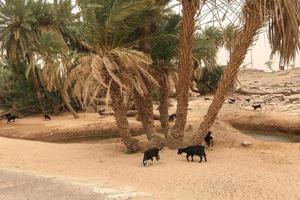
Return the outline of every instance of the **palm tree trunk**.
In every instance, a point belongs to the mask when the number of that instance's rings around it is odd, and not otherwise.
[[[44,115],[45,113],[45,112],[43,104],[44,100],[41,89],[40,88],[40,84],[38,79],[38,75],[37,75],[35,70],[33,68],[32,73],[33,85],[35,90],[36,96],[41,110]],[[26,57],[27,61],[30,66],[32,63],[32,54],[28,53],[27,52]]]
[[[34,69],[33,72],[33,76],[32,74],[33,80],[33,84],[35,91],[36,95],[39,105],[40,108],[43,114],[45,114],[45,112],[43,104],[44,100],[41,89],[40,88],[40,84],[36,73]]]
[[[171,138],[174,142],[182,141],[184,133],[184,129],[186,122],[187,118],[188,98],[192,75],[193,71],[192,54],[192,50],[194,41],[195,25],[195,16],[197,12],[199,4],[197,1],[182,0],[182,15],[183,15],[180,35],[179,54],[178,84],[176,88],[177,92],[177,109],[176,113],[177,117],[175,124],[171,132]]]
[[[112,101],[112,108],[114,112],[114,116],[116,121],[120,136],[128,151],[132,153],[137,152],[141,150],[141,148],[138,143],[138,140],[132,137],[130,132],[129,125],[127,118],[127,105],[121,93],[120,88],[115,82],[112,82],[110,90],[110,94]]]
[[[75,118],[79,118],[79,116],[73,108],[69,101],[68,95],[66,94],[64,90],[61,90],[60,93],[62,98],[65,105],[74,117]]]
[[[247,11],[249,12],[245,20],[244,28],[237,34],[237,38],[229,62],[219,83],[219,85],[212,103],[209,108],[207,113],[204,118],[204,121],[201,123],[196,135],[194,137],[194,143],[197,144],[201,143],[206,134],[214,122],[216,118],[218,113],[222,106],[228,93],[233,85],[238,72],[240,66],[244,60],[248,50],[251,45],[255,39],[255,37],[262,26],[264,22],[259,14],[261,12],[259,5],[252,4],[252,7]]]
[[[160,86],[159,91],[159,105],[160,121],[162,129],[162,131],[165,135],[165,139],[167,137],[169,126],[169,119],[168,121],[169,115],[168,109],[169,97],[169,91],[168,76],[164,74],[159,74],[158,81]]]
[[[134,99],[137,111],[138,111],[138,116],[142,124],[148,140],[150,140],[157,134],[154,123],[153,114],[153,104],[151,96],[149,93],[143,97],[136,91],[134,91]]]
[[[145,132],[149,141],[155,141],[155,146],[159,145],[159,146],[163,143],[162,141],[163,139],[157,134],[154,123],[153,114],[153,100],[150,93],[153,89],[151,84],[146,81],[145,82],[148,93],[143,97],[135,91],[134,92],[134,96],[135,102],[137,106],[138,115],[143,125],[144,129]],[[150,30],[151,26],[151,21],[148,20],[144,22],[144,25],[140,31],[141,31],[141,37],[140,35],[141,41],[139,45],[140,45],[140,50],[149,55],[150,57],[151,53],[151,47],[148,39],[147,38],[151,32]],[[150,71],[150,69],[147,70]]]

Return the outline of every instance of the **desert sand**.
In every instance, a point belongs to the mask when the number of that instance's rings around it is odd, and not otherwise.
[[[25,118],[8,125],[4,121],[0,122],[0,135],[26,139],[43,140],[48,142],[30,141],[0,137],[0,169],[19,170],[49,177],[58,177],[68,182],[79,184],[90,185],[107,194],[107,199],[144,199],[173,200],[220,199],[224,200],[263,199],[300,199],[300,143],[290,143],[262,141],[246,135],[232,126],[240,126],[250,128],[245,126],[248,122],[252,122],[252,127],[263,130],[277,128],[272,120],[277,119],[283,122],[287,121],[291,124],[282,123],[285,132],[292,130],[294,134],[299,134],[299,115],[300,105],[296,99],[293,103],[287,103],[292,98],[297,98],[297,94],[279,93],[278,88],[296,91],[299,87],[300,78],[290,84],[284,84],[293,77],[300,75],[300,70],[292,70],[279,76],[275,73],[266,73],[256,71],[244,72],[240,73],[240,80],[245,90],[250,91],[261,92],[276,90],[276,95],[283,95],[283,101],[280,97],[265,101],[275,94],[257,95],[234,94],[240,99],[236,104],[232,105],[225,103],[217,121],[212,128],[215,139],[215,147],[207,151],[208,162],[187,162],[184,156],[177,155],[176,150],[164,149],[161,153],[161,160],[158,165],[143,167],[141,163],[142,159],[142,153],[132,154],[125,154],[125,149],[119,138],[85,140],[81,139],[69,141],[65,143],[48,143],[53,139],[68,139],[70,135],[78,137],[82,131],[87,136],[100,136],[102,129],[108,130],[108,135],[114,130],[112,117],[100,118],[94,113],[83,113],[78,121],[72,119],[70,115],[54,116],[52,121],[48,122],[42,120],[40,116]],[[194,130],[187,133],[187,139],[197,128],[210,103],[195,95],[191,99],[187,125],[192,124]],[[263,103],[263,109],[258,111],[252,111],[251,106],[254,101]],[[123,196],[113,195],[103,188],[110,188],[119,191],[127,191]],[[140,125],[133,117],[130,122],[134,130],[140,129]],[[249,147],[241,146],[242,141],[248,141],[253,144]],[[242,99],[250,96],[253,102],[247,103]],[[282,77],[273,82],[269,81],[275,77]],[[136,131],[139,139],[146,139]],[[252,89],[247,87],[252,84],[256,84]],[[170,111],[174,112],[176,108],[173,106]]]

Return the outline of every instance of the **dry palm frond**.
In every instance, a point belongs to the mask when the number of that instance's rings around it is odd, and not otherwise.
[[[291,61],[296,57],[296,53],[300,48],[300,33],[299,29],[300,23],[300,10],[299,1],[295,0],[274,0],[269,2],[268,9],[270,13],[270,17],[268,21],[269,38],[272,49],[272,53],[278,53],[282,62],[287,64]]]
[[[158,86],[157,82],[145,68],[147,66],[151,64],[151,59],[141,52],[135,50],[129,49],[116,48],[109,52],[96,54],[92,54],[81,57],[78,61],[77,67],[72,70],[68,78],[68,85],[74,84],[73,94],[78,98],[82,105],[86,106],[92,103],[96,98],[101,89],[105,89],[110,92],[111,83],[112,81],[118,84],[123,95],[128,96],[131,92],[132,88],[135,88],[142,96],[148,93],[144,81],[148,81],[152,84]]]

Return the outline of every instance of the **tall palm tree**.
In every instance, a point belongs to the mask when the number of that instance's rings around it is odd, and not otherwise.
[[[235,24],[231,23],[222,28],[223,38],[223,45],[225,48],[229,53],[229,57],[231,57],[232,52],[234,45],[235,39],[238,29],[238,28]],[[238,79],[237,75],[236,74],[235,80],[231,88],[231,89],[230,93],[233,94],[234,92],[236,83]]]
[[[213,101],[198,130],[197,134],[194,138],[194,143],[201,143],[205,135],[215,121],[216,117],[224,102],[227,94],[234,81],[234,79],[246,55],[249,48],[254,41],[261,28],[268,23],[270,44],[273,52],[277,52],[281,55],[281,59],[288,63],[296,56],[297,49],[298,51],[300,47],[300,42],[299,23],[300,19],[299,12],[300,9],[298,1],[272,0],[251,0],[244,2],[243,11],[243,22],[241,30],[237,33],[236,40],[228,65],[220,82]]]
[[[133,48],[138,45],[139,40],[134,37],[137,28],[143,26],[143,22],[147,16],[145,13],[149,12],[154,6],[153,1],[149,0],[133,1],[116,0],[112,1],[100,0],[95,4],[79,4],[83,22],[78,32],[82,41],[89,50],[90,53],[78,54],[77,67],[72,70],[68,82],[70,84],[74,83],[74,92],[81,93],[86,98],[95,99],[101,88],[107,89],[107,97],[112,100],[112,106],[118,129],[122,140],[130,152],[136,152],[142,148],[136,139],[131,136],[127,116],[127,103],[133,90],[137,92],[143,97],[149,93],[146,86],[145,81],[157,86],[159,85],[147,70],[147,68],[152,62],[149,56]]]
[[[194,42],[195,26],[195,17],[199,7],[199,2],[194,0],[182,0],[182,21],[179,39],[179,47],[178,51],[179,56],[178,79],[179,84],[176,89],[177,93],[177,108],[176,112],[177,118],[169,136],[168,141],[171,146],[177,146],[181,144],[184,133],[185,123],[186,125],[188,102],[188,98],[192,75],[193,69],[192,60],[193,62],[192,54]]]
[[[229,57],[231,56],[234,45],[234,43],[238,29],[238,28],[235,24],[231,23],[222,28],[223,40],[223,45],[225,48],[229,53]]]
[[[9,0],[4,2],[0,2],[0,31],[1,29],[0,38],[6,51],[6,60],[13,65],[20,66],[19,63],[25,63],[28,68],[27,72],[31,72],[28,76],[32,81],[40,107],[43,113],[45,113],[43,104],[45,100],[43,96],[38,70],[35,69],[34,57],[38,54],[43,56],[46,51],[40,52],[41,48],[36,48],[40,42],[38,40],[43,32],[52,32],[64,39],[68,36],[66,29],[67,23],[71,23],[72,13],[72,6],[70,0],[61,1],[57,4],[53,5],[44,1],[33,1],[13,0]],[[69,103],[65,101],[66,106],[69,108],[75,117],[78,117]],[[47,58],[40,58],[43,59],[49,59],[49,54]]]
[[[161,20],[163,12],[165,7],[171,0],[155,0],[155,5],[154,9],[150,10],[151,11],[144,14],[149,15],[144,22],[144,26],[138,29],[140,43],[139,41],[139,49],[143,52],[149,55],[152,55],[152,50],[150,38],[153,33],[153,29],[155,30]],[[162,141],[162,138],[157,134],[154,123],[153,114],[153,103],[152,94],[148,92],[145,96],[140,96],[138,92],[134,90],[134,98],[138,112],[139,118],[143,125],[146,134],[149,140],[158,140]],[[150,91],[154,90],[152,84],[146,81],[145,81],[147,89]],[[154,76],[154,71],[150,68],[146,69]],[[163,127],[167,124],[163,123]]]
[[[65,81],[67,80],[68,72],[71,65],[70,57],[72,57],[67,53],[70,51],[63,37],[59,33],[55,32],[44,32],[37,38],[37,42],[33,48],[35,55],[33,58],[33,63],[27,69],[27,74],[29,74],[33,71],[37,71],[42,84],[49,92],[56,91],[60,94],[65,105],[75,118],[79,118],[79,116],[73,108],[71,104],[66,90],[64,90]]]
[[[194,67],[193,75],[192,79],[196,84],[198,83],[202,73],[203,67],[208,67],[208,69],[212,70],[217,64],[216,60],[217,58],[217,53],[222,43],[222,35],[221,30],[215,27],[206,27],[206,28],[195,36],[195,44],[193,49]],[[191,91],[199,93],[200,92],[196,89],[195,89],[193,84],[191,84]]]
[[[154,75],[160,86],[158,90],[159,109],[160,115],[160,119],[162,130],[166,137],[168,132],[169,126],[169,114],[168,110],[170,85],[169,80],[171,76],[176,76],[176,67],[175,62],[178,45],[178,38],[179,26],[181,19],[180,15],[174,14],[170,14],[165,17],[165,19],[158,24],[156,26],[157,31],[153,34],[158,36],[151,40],[151,44],[153,64],[151,70],[153,71]]]
[[[34,33],[32,29],[32,24],[35,23],[36,19],[31,10],[34,6],[34,2],[30,1],[26,2],[21,0],[10,0],[5,2],[1,1],[0,4],[0,38],[3,47],[6,51],[5,56],[9,64],[13,66],[13,68],[17,68],[19,66],[23,66],[19,64],[27,61],[25,56],[28,50],[35,38]],[[33,84],[35,88],[36,96],[39,103],[40,108],[44,113],[43,106],[43,101],[40,86],[37,78],[37,74],[32,74],[32,78]]]

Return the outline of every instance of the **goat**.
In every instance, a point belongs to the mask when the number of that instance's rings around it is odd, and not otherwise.
[[[160,159],[159,153],[160,149],[155,147],[156,148],[153,148],[149,149],[144,152],[143,163],[143,164],[145,167],[148,166],[148,162],[150,159],[153,163],[154,166],[154,162],[153,157],[157,158],[156,159],[157,164]]]
[[[19,120],[19,117],[15,115],[9,115],[7,118],[7,123],[14,122],[16,121],[14,120],[18,118]]]
[[[99,115],[105,115],[105,109],[100,109],[98,112]]]
[[[12,113],[8,113],[4,115],[6,119],[10,116],[12,115]]]
[[[262,108],[261,104],[257,104],[259,105],[252,105],[252,106],[254,109],[255,110],[259,108],[262,109]]]
[[[51,117],[49,115],[45,114],[44,115],[44,119],[47,120],[51,120]]]
[[[208,132],[204,139],[207,146],[209,147],[213,147],[213,139],[211,131],[208,131]]]
[[[228,102],[229,104],[233,104],[237,101],[233,98],[230,98]]]
[[[206,163],[207,161],[205,150],[205,147],[202,145],[197,145],[195,146],[189,146],[185,148],[179,148],[177,154],[178,154],[182,155],[180,154],[184,153],[188,154],[186,156],[187,161],[190,161],[189,158],[191,155],[192,159],[191,161],[193,162],[193,156],[196,155],[200,157],[200,161],[198,162],[202,162],[202,158],[204,157]]]
[[[175,121],[177,119],[177,115],[176,114],[172,114],[171,116],[170,114],[168,120],[171,121]]]

